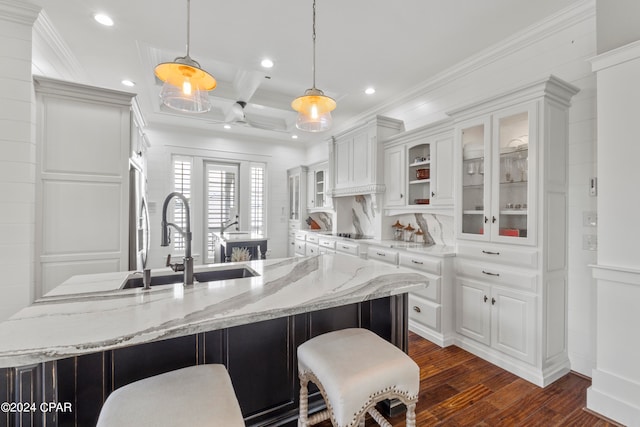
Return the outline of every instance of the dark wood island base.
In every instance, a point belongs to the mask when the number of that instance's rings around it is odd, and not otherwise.
[[[223,363],[229,371],[247,426],[264,426],[297,425],[299,394],[296,351],[298,346],[310,338],[326,332],[352,327],[360,327],[372,330],[406,352],[408,340],[407,321],[407,294],[401,294],[327,309],[267,320],[239,326],[74,357],[22,367],[0,369],[0,402],[31,404],[35,411],[0,413],[0,425],[15,426],[95,426],[102,404],[111,391],[136,380],[187,366],[209,363]],[[311,389],[310,407],[312,411],[321,409],[324,405],[317,389]],[[47,411],[49,402],[70,403],[71,411],[65,411],[62,405]]]

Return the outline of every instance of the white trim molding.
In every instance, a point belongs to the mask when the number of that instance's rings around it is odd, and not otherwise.
[[[587,405],[588,409],[629,427],[640,426],[640,374],[637,368],[637,362],[640,358],[640,344],[637,339],[637,326],[640,322],[640,314],[637,309],[637,303],[640,297],[640,270],[606,265],[593,265],[593,275],[597,282],[597,355],[596,366],[592,374],[592,385],[587,391]]]
[[[41,10],[39,6],[24,1],[14,0],[0,0],[0,19],[26,25],[32,25],[38,17]]]

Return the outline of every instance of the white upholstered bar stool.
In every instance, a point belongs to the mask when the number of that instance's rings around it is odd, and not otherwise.
[[[310,426],[329,419],[335,427],[363,426],[367,412],[380,426],[391,427],[390,423],[375,409],[375,405],[382,400],[396,398],[406,405],[406,427],[416,427],[415,409],[418,398],[420,375],[418,366],[410,357],[393,345],[366,329],[353,328],[326,333],[301,344],[297,349],[300,384],[300,409],[298,426],[303,427]],[[308,415],[308,384],[309,380],[317,385],[325,401],[327,409],[311,416]]]
[[[139,427],[144,426],[155,427],[202,426],[241,427],[245,426],[238,402],[228,373],[223,364],[206,364],[183,368],[140,380],[121,387],[112,392],[104,403],[96,427]]]

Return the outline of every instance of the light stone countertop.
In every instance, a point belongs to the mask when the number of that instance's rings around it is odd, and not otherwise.
[[[151,290],[135,289],[119,289],[132,273],[124,272],[76,276],[50,292],[44,297],[0,324],[0,367],[12,367],[53,360],[245,324],[405,293],[427,286],[428,278],[413,270],[376,261],[337,255],[322,255],[311,257],[274,259],[196,267],[195,272],[214,269],[223,269],[245,265],[259,274],[255,277],[200,283],[185,288],[182,284],[154,286]],[[168,269],[153,270],[153,275],[169,273]]]

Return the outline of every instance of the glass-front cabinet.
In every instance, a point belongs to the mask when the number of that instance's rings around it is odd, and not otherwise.
[[[535,212],[534,199],[535,190],[532,185],[535,181],[535,139],[533,123],[535,122],[535,104],[528,104],[518,107],[500,111],[491,115],[464,122],[458,127],[459,153],[462,157],[459,178],[461,184],[459,225],[460,237],[475,240],[489,240],[499,242],[533,244],[535,235],[533,212]]]

